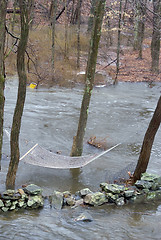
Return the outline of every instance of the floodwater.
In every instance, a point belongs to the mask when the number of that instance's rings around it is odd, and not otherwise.
[[[86,143],[90,136],[96,136],[100,138],[107,137],[107,141],[110,147],[120,142],[123,144],[85,167],[81,169],[79,176],[72,175],[70,170],[56,170],[33,166],[21,162],[17,174],[16,187],[20,187],[23,183],[35,183],[42,187],[45,195],[50,195],[55,190],[63,191],[69,190],[73,193],[78,190],[87,187],[94,191],[98,190],[100,182],[107,180],[109,175],[117,173],[128,164],[137,161],[143,138],[149,122],[151,118],[161,92],[161,84],[158,83],[151,88],[145,83],[120,83],[116,86],[110,86],[102,88],[94,88],[92,96],[87,127],[84,142],[84,154],[94,153],[100,151]],[[66,208],[60,211],[51,209],[47,200],[44,208],[40,210],[24,211],[5,213],[0,213],[0,239],[36,240],[71,239],[102,239],[129,240],[146,239],[161,239],[161,202],[153,202],[146,204],[128,205],[121,207],[104,205],[96,208],[89,207],[85,208],[79,207],[75,209]],[[77,87],[72,89],[60,88],[55,88],[45,89],[41,88],[37,90],[27,89],[27,95],[21,130],[20,143],[21,155],[28,151],[36,142],[45,148],[54,152],[61,150],[62,154],[69,155],[72,147],[72,138],[76,133],[83,91],[83,87]],[[17,90],[17,79],[7,80],[5,92],[6,99],[5,108],[5,128],[9,133],[12,122],[12,118],[16,100]],[[161,129],[159,129],[153,147],[148,172],[161,175]],[[4,132],[4,144],[3,149],[4,157],[2,161],[2,172],[0,172],[0,192],[5,189],[5,179],[9,161],[6,155],[9,155],[9,139]],[[93,221],[89,223],[80,223],[74,221],[75,217],[81,214],[85,210],[92,216]]]

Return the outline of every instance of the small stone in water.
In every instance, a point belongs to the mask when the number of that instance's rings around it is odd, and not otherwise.
[[[120,199],[119,197],[116,201],[116,205],[119,206],[123,206],[125,203],[124,198],[122,196]]]
[[[93,221],[93,219],[91,215],[89,213],[85,212],[81,214],[76,218],[75,217],[75,221],[78,221],[76,222],[80,221],[89,222]]]

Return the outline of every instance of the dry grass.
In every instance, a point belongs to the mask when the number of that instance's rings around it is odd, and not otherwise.
[[[78,70],[76,62],[77,62],[77,29],[74,27],[68,29],[67,48],[67,55],[65,52],[65,28],[62,24],[56,26],[55,49],[55,70],[53,75],[51,64],[51,28],[47,26],[39,27],[31,31],[30,32],[28,46],[27,51],[30,57],[30,61],[26,60],[27,67],[28,71],[28,82],[35,82],[38,84],[47,85],[51,85],[58,84],[62,86],[69,86],[74,84],[76,80],[76,74]],[[16,74],[16,53],[11,53],[6,61],[6,70],[8,75],[12,75]],[[80,34],[81,56],[86,56],[88,52],[89,40],[89,36],[82,33]]]

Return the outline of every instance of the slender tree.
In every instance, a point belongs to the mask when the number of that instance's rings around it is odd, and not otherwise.
[[[77,67],[79,70],[80,64],[80,33],[81,19],[81,8],[82,0],[78,0],[77,9],[78,9],[77,12],[78,10],[77,25]]]
[[[94,21],[94,13],[96,5],[99,0],[91,0],[91,4],[90,15],[88,21],[88,30],[86,31],[90,32],[92,30]]]
[[[96,66],[97,57],[98,49],[101,33],[102,22],[104,14],[105,0],[101,0],[97,3],[94,16],[94,20],[93,29],[91,35],[90,45],[88,57],[88,61],[86,70],[85,81],[85,88],[82,102],[79,121],[78,125],[77,134],[74,138],[73,143],[71,154],[71,156],[81,156],[83,149],[83,140],[85,132],[87,122],[89,106],[94,82],[94,78]]]
[[[19,151],[19,138],[21,123],[26,94],[26,85],[27,79],[25,65],[25,53],[27,45],[28,39],[29,30],[30,14],[30,10],[32,6],[32,0],[19,0],[20,13],[21,25],[21,29],[20,40],[18,45],[17,56],[17,69],[19,81],[19,83],[17,101],[14,113],[12,126],[11,133],[10,145],[11,149],[11,157],[8,171],[6,181],[6,188],[9,188],[14,189],[17,170],[18,168],[20,154]]]
[[[152,72],[154,72],[158,73],[159,71],[159,64],[160,46],[160,41],[161,33],[160,35],[161,27],[161,1],[159,0],[153,0],[153,30],[151,46],[151,56],[152,60],[151,67]]]
[[[151,153],[151,151],[154,139],[161,122],[161,96],[160,96],[154,113],[147,130],[144,138],[140,154],[136,168],[134,172],[133,178],[133,182],[136,182],[136,180],[140,179],[142,173],[143,173],[146,171],[149,161]]]
[[[120,64],[120,53],[121,37],[121,29],[122,13],[122,0],[120,0],[119,13],[118,28],[118,33],[117,48],[117,54],[116,69],[116,76],[114,81],[114,85],[117,84],[118,80],[117,77],[119,72]]]
[[[51,14],[50,16],[51,20],[52,36],[52,72],[53,78],[52,76],[53,80],[54,80],[55,64],[55,56],[54,58],[55,54],[55,31],[56,21],[57,5],[57,0],[51,0]]]
[[[144,37],[145,23],[145,18],[146,10],[147,0],[141,0],[143,1],[137,0],[136,3],[136,15],[135,19],[134,34],[134,50],[138,50],[139,52],[139,59],[142,59],[142,46]]]
[[[5,81],[4,60],[4,56],[5,38],[5,28],[6,16],[7,0],[0,0],[0,171],[1,169],[1,159],[2,151],[3,133],[3,125],[4,107],[4,100],[5,102],[4,93]]]

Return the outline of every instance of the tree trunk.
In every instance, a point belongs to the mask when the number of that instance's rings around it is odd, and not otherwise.
[[[136,180],[140,179],[142,173],[146,172],[147,167],[149,162],[151,151],[154,139],[161,122],[161,95],[158,101],[158,102],[158,103],[152,118],[150,122],[149,126],[146,132],[143,142],[142,147],[138,161],[133,177],[133,182],[136,182]]]
[[[153,30],[151,46],[151,56],[152,60],[151,67],[152,72],[158,73],[159,71],[159,64],[160,46],[160,39],[161,33],[160,35],[161,23],[161,17],[160,19],[161,13],[161,1],[159,0],[153,0]]]
[[[3,126],[4,108],[4,100],[5,102],[4,93],[5,82],[4,61],[4,56],[5,38],[5,27],[6,15],[7,1],[5,0],[1,0],[0,3],[0,171],[1,169],[1,160],[2,152],[3,134]]]
[[[77,69],[81,68],[80,67],[80,33],[81,19],[81,6],[82,0],[78,0],[77,8],[78,10],[77,25]]]
[[[88,27],[87,31],[90,32],[92,30],[94,21],[94,13],[96,5],[98,1],[99,0],[91,0],[91,4],[90,15],[88,21]]]
[[[13,6],[13,12],[11,22],[11,31],[13,35],[14,33],[15,25],[16,15],[17,1],[14,1]],[[12,40],[12,44],[13,46],[15,40],[13,37]]]
[[[19,83],[17,101],[14,113],[12,126],[11,133],[10,145],[11,149],[11,157],[8,171],[6,181],[6,188],[9,188],[14,189],[17,170],[18,169],[19,159],[20,154],[19,151],[19,136],[21,124],[21,119],[22,117],[25,100],[26,94],[26,85],[27,79],[25,67],[25,53],[27,45],[28,39],[29,28],[30,16],[30,11],[32,0],[24,1],[26,0],[19,0],[20,11],[21,25],[21,34],[17,52],[17,70],[19,79]]]
[[[117,54],[116,69],[116,76],[114,81],[114,85],[116,85],[118,82],[117,76],[118,76],[120,64],[120,53],[121,37],[121,28],[122,12],[122,0],[120,0],[119,13],[118,28],[118,34],[117,49]]]
[[[93,30],[91,35],[90,46],[88,57],[88,61],[86,70],[85,83],[85,87],[84,94],[81,107],[79,122],[77,131],[77,135],[75,136],[73,140],[73,144],[71,154],[71,156],[80,156],[82,155],[83,147],[83,140],[85,132],[88,115],[89,106],[94,82],[94,78],[96,65],[98,49],[101,33],[102,22],[104,14],[104,12],[105,0],[101,0],[97,3],[94,17],[94,21]]]
[[[65,52],[65,59],[69,58],[68,57],[68,53],[69,51],[68,47],[69,49],[68,42],[68,23],[67,8],[67,0],[65,0],[65,47],[64,45],[65,49],[64,48]]]
[[[56,20],[57,4],[57,0],[52,0],[51,3],[52,7],[51,14],[50,19],[51,17],[51,21],[52,35],[52,73],[53,77],[52,75],[52,80],[54,80],[55,66],[54,67],[55,63],[55,57],[54,59],[55,53],[55,32]]]
[[[82,0],[77,0],[77,3],[75,9],[74,8],[74,2],[76,1],[73,1],[73,7],[71,17],[70,23],[73,24],[78,24],[80,11],[81,11]]]
[[[147,0],[143,0],[142,2],[138,1],[137,0],[136,7],[136,11],[135,24],[134,41],[134,50],[138,50],[139,52],[139,58],[142,59],[142,46],[144,37],[145,21],[146,8]]]

